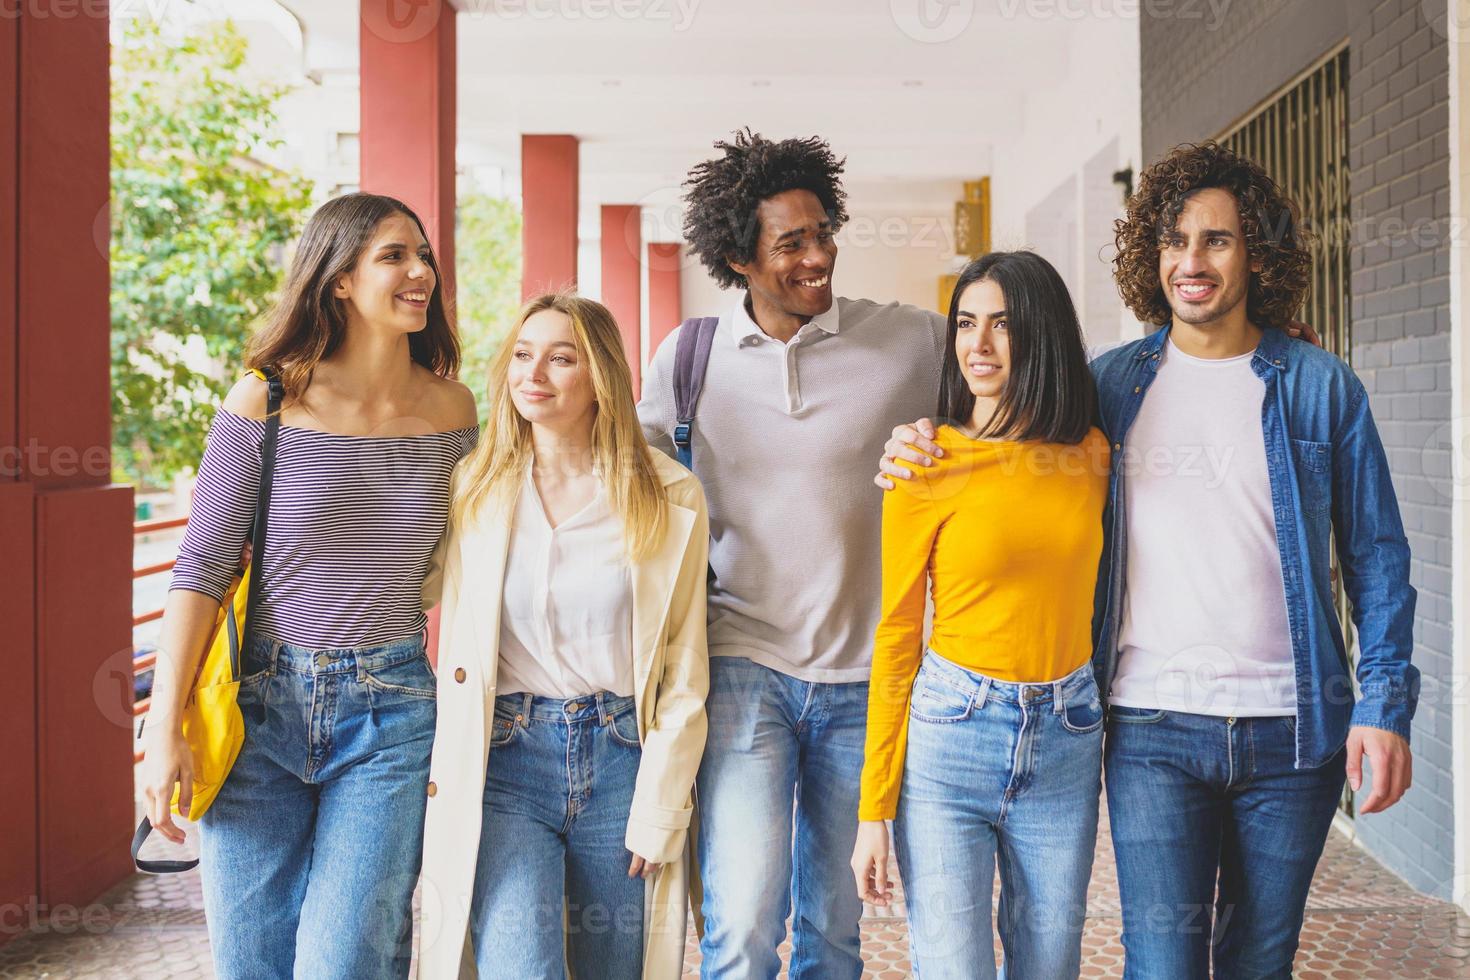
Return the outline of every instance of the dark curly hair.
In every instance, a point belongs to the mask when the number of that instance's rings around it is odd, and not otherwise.
[[[1160,236],[1173,229],[1189,195],[1206,188],[1221,188],[1234,196],[1250,261],[1261,269],[1252,273],[1247,298],[1247,318],[1258,326],[1284,328],[1300,308],[1310,282],[1312,235],[1302,224],[1299,207],[1259,165],[1212,141],[1180,145],[1142,173],[1137,191],[1128,199],[1125,217],[1115,221],[1114,276],[1125,304],[1143,322],[1162,326],[1170,321],[1171,312],[1159,279]]]
[[[724,155],[696,164],[684,184],[686,205],[683,226],[686,241],[722,289],[745,285],[745,278],[729,266],[730,259],[744,264],[752,260],[760,232],[756,209],[762,201],[788,190],[808,190],[816,196],[835,230],[847,221],[846,195],[839,182],[846,160],[835,158],[826,142],[817,137],[771,141],[745,128],[735,132],[733,142],[717,141],[713,146]]]

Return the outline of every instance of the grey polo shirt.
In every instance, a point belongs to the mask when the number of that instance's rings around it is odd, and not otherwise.
[[[693,466],[705,489],[710,515],[709,647],[711,656],[740,656],[804,681],[838,683],[868,680],[881,594],[881,492],[872,481],[882,449],[894,426],[936,413],[946,321],[942,315],[910,306],[841,298],[784,344],[767,336],[746,313],[743,290],[717,327],[692,436]],[[652,445],[672,455],[675,414],[672,376],[678,329],[661,344],[644,376],[638,414]]]

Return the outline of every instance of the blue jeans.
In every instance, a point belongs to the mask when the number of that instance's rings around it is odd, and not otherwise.
[[[435,679],[420,635],[374,647],[327,650],[306,649],[251,635],[245,646],[238,700],[245,724],[245,742],[224,786],[200,822],[203,892],[216,973],[222,980],[276,980],[294,975],[314,979],[407,977],[411,951],[411,898],[419,873],[430,754],[435,728]]]
[[[856,980],[861,974],[859,923],[862,912],[849,864],[855,843],[867,706],[867,683],[826,684],[801,681],[740,657],[711,657],[707,747],[696,784],[701,818],[698,842],[706,930],[701,943],[702,977],[726,980],[776,977],[781,967],[777,949],[785,935],[785,921],[794,904],[793,941],[788,975],[794,980]]]
[[[567,700],[519,694],[497,696],[486,781],[482,828],[471,913],[471,928],[480,980],[562,977],[568,964],[574,977],[637,980],[642,972],[644,880],[627,876],[632,856],[623,846],[641,755],[634,699],[604,692]]]
[[[1213,947],[1215,977],[1257,979],[1290,977],[1308,893],[1344,784],[1345,754],[1341,750],[1321,768],[1295,769],[1296,720],[1292,717],[1228,718],[1116,706],[1110,708],[1106,752],[1106,782],[1124,925],[1125,976],[1136,980],[1208,978]]]
[[[930,652],[926,654],[912,691],[903,779],[894,829],[895,849],[908,906],[911,955],[916,975],[926,980],[995,978],[990,901],[997,864],[1002,882],[997,922],[1004,951],[1004,972],[1008,980],[1062,980],[1079,976],[1087,892],[1095,850],[1101,780],[1103,712],[1090,663],[1051,683],[1021,684],[1000,681],[964,669]]]

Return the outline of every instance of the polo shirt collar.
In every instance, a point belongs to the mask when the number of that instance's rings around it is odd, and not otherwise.
[[[731,335],[737,348],[743,348],[754,344],[768,337],[748,313],[746,304],[748,291],[741,291],[728,318],[731,328]],[[813,329],[819,329],[830,335],[836,335],[839,330],[839,302],[835,296],[832,303],[827,310],[815,317],[800,329],[809,333]]]

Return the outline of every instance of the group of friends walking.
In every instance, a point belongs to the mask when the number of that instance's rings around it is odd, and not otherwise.
[[[328,200],[309,220],[275,309],[243,355],[247,369],[213,421],[167,603],[142,770],[151,823],[177,843],[170,798],[187,816],[192,763],[179,716],[256,514],[273,381],[286,395],[271,440],[269,535],[239,674],[245,743],[227,781],[198,824],[206,909],[217,974],[225,979],[406,977],[419,887],[420,977],[671,978],[681,974],[691,909],[706,978],[775,978],[790,922],[789,976],[803,980],[859,978],[862,907],[894,900],[890,849],[903,884],[915,974],[929,980],[996,977],[994,917],[1008,980],[1077,978],[1103,786],[1117,863],[1127,978],[1290,977],[1309,887],[1346,780],[1366,815],[1393,805],[1411,784],[1410,725],[1417,695],[1408,543],[1363,384],[1293,319],[1310,284],[1310,236],[1297,207],[1259,166],[1214,143],[1181,146],[1146,169],[1116,226],[1115,278],[1125,304],[1153,332],[1091,358],[1065,282],[1039,254],[991,252],[963,268],[947,316],[896,303],[834,297],[837,234],[847,217],[840,161],[820,138],[773,141],[743,130],[688,174],[685,241],[733,302],[721,316],[686,321],[657,348],[637,398],[615,320],[600,303],[561,292],[529,301],[484,378],[458,382],[458,338],[422,222],[398,200],[364,193]],[[1351,603],[1356,663],[1338,619],[1334,575]],[[427,610],[439,606],[437,664],[426,655]]]

